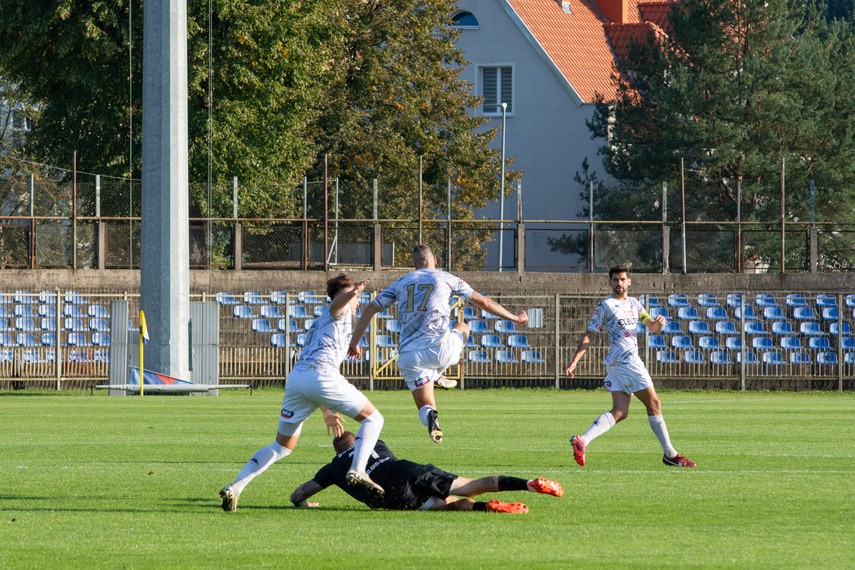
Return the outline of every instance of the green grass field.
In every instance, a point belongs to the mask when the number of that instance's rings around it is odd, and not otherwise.
[[[237,513],[222,512],[217,492],[234,477],[254,451],[273,442],[282,392],[268,390],[207,397],[109,397],[103,394],[0,394],[0,512],[0,567],[239,567],[243,566],[416,568],[573,567],[713,567],[838,568],[855,566],[855,394],[662,392],[663,410],[675,447],[700,466],[695,470],[670,468],[661,463],[661,450],[638,401],[632,404],[630,417],[590,445],[587,467],[576,466],[567,440],[584,429],[611,403],[605,391],[498,390],[438,393],[445,442],[437,446],[430,441],[407,391],[369,394],[386,419],[382,437],[399,457],[435,465],[463,476],[508,475],[552,478],[564,484],[564,498],[520,492],[484,496],[527,503],[531,511],[526,515],[450,512],[372,512],[334,487],[316,495],[320,509],[293,509],[288,495],[334,455],[319,412],[306,423],[298,449],[252,482],[242,494]]]

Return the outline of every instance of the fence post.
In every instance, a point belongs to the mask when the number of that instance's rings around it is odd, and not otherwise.
[[[662,273],[665,274],[669,273],[670,269],[670,228],[667,224],[667,181],[663,181],[662,186],[662,255]]]
[[[418,243],[423,244],[423,157],[419,155],[419,168],[418,191]]]
[[[746,340],[745,325],[746,321],[745,314],[745,297],[747,296],[747,292],[741,292],[740,296],[740,348],[742,353],[740,371],[740,383],[742,392],[746,391],[745,375],[746,365]]]
[[[811,224],[810,233],[809,253],[810,257],[810,273],[815,275],[818,271],[818,232],[815,223],[815,180],[810,180],[810,220]]]
[[[96,247],[97,263],[98,269],[102,271],[106,269],[106,262],[105,258],[106,254],[106,223],[99,220],[97,223],[97,238]]]
[[[324,159],[324,172],[323,176],[324,196],[324,240],[323,267],[325,272],[328,272],[329,268],[328,258],[329,254],[328,232],[329,210],[328,179],[328,154],[325,154]]]
[[[447,252],[446,269],[451,272],[452,264],[452,218],[451,205],[452,183],[450,175],[448,180],[447,199]],[[499,271],[501,271],[501,259],[500,257],[499,266]]]
[[[595,260],[594,253],[595,242],[594,235],[595,228],[594,227],[594,201],[593,196],[594,190],[593,181],[591,181],[589,188],[589,229],[588,252],[588,257],[589,273],[594,273]]]
[[[77,163],[77,153],[76,149],[73,153],[73,171],[72,200],[73,202],[72,215],[72,269],[77,270]]]
[[[285,338],[285,371],[286,383],[287,381],[287,377],[290,373],[291,369],[291,336],[290,338],[291,331],[290,322],[291,318],[290,314],[291,300],[291,293],[286,292],[285,298],[286,302],[286,315]]]
[[[782,265],[781,270],[782,274],[786,273],[785,254],[785,158],[782,157],[781,162],[781,261]]]
[[[35,246],[36,222],[34,216],[34,175],[30,172],[29,179],[30,203],[30,231],[28,253],[29,251],[29,269],[35,269]]]
[[[524,273],[525,269],[525,224],[518,222],[517,225],[517,271],[520,276]]]
[[[555,293],[555,318],[554,341],[555,352],[554,365],[554,370],[555,390],[559,389],[560,383],[560,368],[561,364],[560,359],[560,301],[559,294]]]
[[[302,268],[304,271],[308,269],[309,248],[310,244],[308,228],[307,195],[307,177],[304,176],[303,181],[303,243]]]
[[[372,208],[374,235],[374,245],[373,249],[374,255],[374,270],[379,272],[382,268],[382,256],[383,252],[382,241],[382,230],[379,222],[378,195],[378,183],[375,177],[372,182],[373,198]],[[394,266],[394,253],[390,265]]]
[[[684,158],[680,158],[681,200],[681,239],[682,261],[682,274],[687,274],[687,269],[686,225],[686,219],[685,196]]]
[[[838,391],[843,392],[843,366],[844,362],[843,345],[843,313],[844,301],[842,293],[838,293],[837,297],[838,317],[837,322],[838,326],[837,343],[837,367]]]
[[[63,360],[60,350],[61,345],[60,338],[61,328],[60,324],[62,315],[61,310],[60,293],[59,289],[55,289],[55,307],[56,311],[55,328],[54,332],[55,334],[54,344],[56,368],[56,387],[58,391],[61,389],[62,364]]]
[[[742,224],[741,213],[742,191],[741,185],[742,183],[742,176],[739,174],[737,182],[737,273],[741,273],[742,269]]]
[[[234,249],[233,253],[234,259],[234,270],[238,271],[242,270],[242,224],[235,220],[234,233]]]

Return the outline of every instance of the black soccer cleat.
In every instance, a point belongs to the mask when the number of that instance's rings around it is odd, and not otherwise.
[[[443,438],[443,434],[438,424],[438,414],[436,410],[430,410],[428,414],[428,426],[429,434],[432,440],[436,443],[440,443]]]

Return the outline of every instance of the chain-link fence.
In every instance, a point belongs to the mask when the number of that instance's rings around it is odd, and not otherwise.
[[[464,270],[600,272],[617,263],[630,265],[635,272],[835,272],[855,269],[855,225],[825,189],[753,187],[716,188],[695,173],[684,183],[615,188],[589,186],[580,192],[577,219],[502,221],[475,216],[452,183],[422,184],[415,175],[405,185],[388,185],[381,179],[362,184],[335,179],[290,184],[245,186],[238,180],[213,186],[190,185],[190,267],[198,269],[326,269],[337,266],[376,268],[409,266],[412,247],[419,242],[432,246],[441,267]],[[141,182],[46,167],[25,171],[17,167],[0,176],[0,267],[98,269],[138,268],[140,259]],[[538,189],[528,189],[520,201],[536,199]]]

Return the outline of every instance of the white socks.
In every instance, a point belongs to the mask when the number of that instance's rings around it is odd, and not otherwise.
[[[429,405],[425,405],[420,408],[418,414],[419,412],[419,417],[421,422],[424,426],[428,426],[428,416],[430,411],[436,409]]]
[[[586,446],[590,441],[609,430],[616,423],[613,416],[610,412],[605,412],[598,417],[595,421],[580,438]]]
[[[240,472],[235,480],[231,485],[232,490],[239,495],[247,484],[258,475],[263,472],[272,464],[290,454],[291,450],[275,442],[273,444],[257,451]]]
[[[648,420],[651,428],[656,435],[663,449],[664,454],[668,457],[673,457],[677,455],[677,451],[671,445],[669,434],[662,415],[648,416]]]
[[[377,442],[384,423],[384,419],[380,412],[376,410],[362,421],[355,439],[352,468],[359,472],[364,473],[366,469],[367,462]]]

